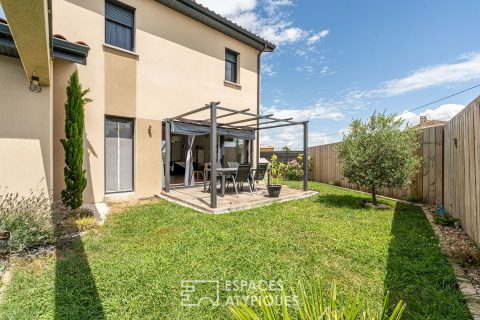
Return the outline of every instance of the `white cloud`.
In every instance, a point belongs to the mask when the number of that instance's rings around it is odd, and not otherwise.
[[[444,104],[435,109],[428,109],[424,111],[419,113],[409,112],[404,112],[397,117],[404,119],[412,125],[416,125],[419,124],[419,116],[427,116],[427,119],[432,120],[443,120],[448,121],[461,111],[465,106],[460,104]]]
[[[274,69],[274,65],[267,62],[263,62],[261,67],[262,75],[264,75],[272,77],[276,76],[277,72]]]
[[[362,109],[369,105],[369,101],[374,101],[371,99],[378,99],[397,96],[418,90],[444,85],[450,85],[473,80],[480,79],[480,51],[478,52],[463,54],[456,63],[435,65],[418,69],[406,77],[387,81],[377,87],[377,89],[368,90],[350,89],[346,90],[344,100],[350,105],[352,109]],[[433,118],[441,119],[445,118],[444,114],[430,113]],[[403,118],[414,119],[418,115],[414,113],[409,113]],[[430,109],[425,112],[434,112]]]
[[[339,108],[332,106],[325,105],[320,102],[318,102],[311,106],[304,108],[288,108],[280,109],[276,106],[263,108],[262,111],[263,114],[274,114],[274,117],[281,118],[292,118],[297,121],[303,121],[317,119],[325,119],[337,121],[345,118],[344,114],[343,114]]]
[[[308,53],[306,51],[301,49],[297,49],[295,52],[296,55],[300,56],[304,56]]]
[[[307,39],[307,43],[308,45],[312,45],[316,43],[321,40],[321,39],[326,37],[329,33],[329,30],[322,30],[324,31],[320,31],[320,32],[313,35]]]
[[[299,151],[303,150],[303,131],[300,127],[295,126],[285,127],[281,129],[274,129],[262,131],[260,137],[260,146],[274,146],[274,150],[281,150],[286,145],[292,150]],[[328,135],[327,131],[311,131],[309,133],[308,142],[309,146],[313,146],[331,143],[341,140],[341,134],[336,136]]]
[[[276,44],[291,43],[296,42],[304,38],[307,34],[307,32],[297,27],[288,27],[284,24],[280,23],[281,24],[264,25],[262,29],[257,31],[261,36]]]
[[[385,83],[380,89],[371,91],[367,96],[372,95],[395,96],[422,89],[448,84],[463,82],[480,79],[480,52],[476,52],[462,55],[459,62],[448,64],[443,64],[426,67],[415,71],[410,75],[406,77],[392,80]]]
[[[343,106],[338,106],[321,101],[317,101],[314,105],[303,108],[280,108],[276,106],[267,107],[261,106],[262,114],[274,114],[274,117],[283,119],[288,118],[292,118],[296,121],[319,120],[330,120],[337,121],[346,118],[342,112]],[[299,126],[288,126],[284,127],[261,131],[260,144],[264,146],[267,145],[274,146],[279,150],[286,145],[293,150],[301,150],[303,147],[303,129]],[[324,131],[315,131],[311,126],[309,134],[309,144],[310,146],[328,143],[335,141],[341,138],[341,134],[336,136],[328,135],[325,127]]]
[[[288,13],[284,9],[294,4],[294,0],[231,0],[227,1],[223,0],[196,0],[201,4],[220,14],[225,16],[241,26],[278,45],[297,42],[306,38],[310,35],[310,32],[296,26]]]
[[[198,0],[197,2],[203,5],[219,14],[227,16],[237,15],[243,12],[247,11],[254,10],[257,4],[257,0],[230,0],[226,1],[212,0]]]
[[[289,6],[293,5],[293,0],[266,0],[265,7],[266,10],[268,14],[272,15],[276,13],[282,7]]]

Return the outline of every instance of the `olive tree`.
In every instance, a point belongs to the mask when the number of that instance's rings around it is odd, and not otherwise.
[[[337,155],[340,162],[343,175],[350,181],[366,188],[371,192],[373,204],[377,206],[376,193],[383,188],[406,187],[418,170],[421,160],[415,153],[419,146],[417,135],[418,130],[412,128],[395,114],[375,113],[365,122],[359,119],[352,120],[349,134],[344,136],[342,141],[336,148]]]

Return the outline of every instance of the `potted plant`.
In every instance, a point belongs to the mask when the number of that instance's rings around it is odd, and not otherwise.
[[[269,196],[270,197],[275,197],[275,198],[279,197],[282,185],[278,183],[279,179],[283,174],[285,167],[284,163],[279,163],[278,161],[278,157],[275,153],[274,155],[273,153],[271,161],[271,166],[269,172],[267,188]]]

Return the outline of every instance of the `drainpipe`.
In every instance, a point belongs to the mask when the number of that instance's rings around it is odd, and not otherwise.
[[[52,61],[53,61],[53,41],[52,37],[53,31],[53,23],[52,21],[53,17],[52,0],[48,0],[47,3],[48,16],[49,24],[48,22],[49,28],[49,43],[50,53]]]
[[[261,55],[265,50],[267,47],[265,44],[263,49],[258,53],[257,60],[257,115],[260,115],[260,108],[261,98],[260,94],[261,86]],[[252,162],[256,163],[255,167],[257,168],[259,167],[260,149],[259,139],[260,137],[260,130],[257,130],[256,149],[255,161],[253,161],[253,154],[252,157]],[[259,119],[257,119],[257,128],[259,125]]]

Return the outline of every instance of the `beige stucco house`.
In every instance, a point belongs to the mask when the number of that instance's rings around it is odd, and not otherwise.
[[[89,98],[94,100],[85,107],[84,164],[88,182],[84,195],[85,204],[93,204],[128,197],[148,197],[162,192],[162,172],[167,166],[175,180],[176,169],[181,180],[181,165],[185,155],[185,137],[172,135],[172,162],[163,166],[162,148],[165,144],[163,120],[217,100],[229,108],[248,109],[253,113],[259,113],[260,54],[275,50],[274,45],[191,0],[109,0],[105,1],[77,0],[40,0],[32,1],[0,0],[7,19],[0,23],[0,187],[7,187],[10,192],[28,193],[32,189],[44,189],[58,199],[63,186],[64,153],[60,140],[64,134],[64,109],[67,81],[73,71],[77,69],[83,87],[90,89]],[[225,137],[225,156],[234,160],[254,162],[258,143],[235,138]],[[210,161],[207,139],[198,138],[194,147],[195,162],[202,163]],[[37,92],[37,82],[42,91]]]

